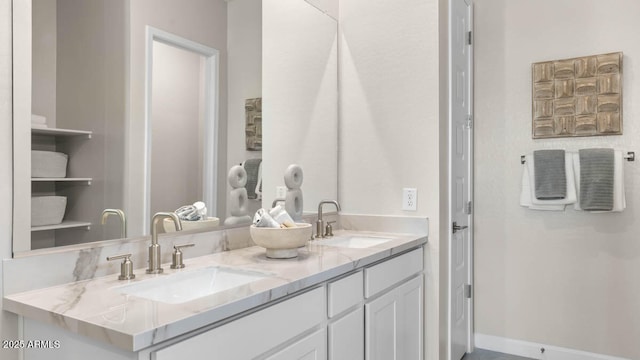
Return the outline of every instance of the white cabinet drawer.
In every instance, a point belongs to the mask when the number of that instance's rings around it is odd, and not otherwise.
[[[319,324],[326,319],[325,311],[326,297],[325,288],[321,287],[297,296],[193,337],[163,349],[157,351],[151,359],[160,360],[189,359],[207,358],[214,360],[245,360],[254,358],[259,355]]]
[[[363,288],[364,284],[363,279],[363,272],[361,271],[341,279],[328,284],[328,315],[330,318],[343,312],[351,307],[356,305],[362,301],[363,297]]]
[[[423,247],[412,251],[364,270],[364,275],[365,279],[364,286],[364,292],[366,299],[386,289],[423,270]]]

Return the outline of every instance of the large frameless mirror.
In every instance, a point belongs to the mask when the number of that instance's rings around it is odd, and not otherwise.
[[[151,214],[203,201],[211,219],[201,231],[222,227],[229,216],[230,186],[227,177],[230,168],[239,164],[248,174],[246,214],[270,205],[284,185],[283,174],[288,164],[297,163],[304,169],[304,210],[312,213],[320,199],[337,197],[337,25],[333,1],[277,0],[133,0],[14,0],[14,76],[15,212],[14,229],[14,255],[33,250],[122,238],[125,231],[130,238],[148,234]],[[120,212],[102,215],[105,209],[121,210],[127,221],[123,228]]]

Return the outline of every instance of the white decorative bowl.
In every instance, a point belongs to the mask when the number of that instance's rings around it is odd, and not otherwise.
[[[209,217],[205,220],[195,221],[181,221],[183,231],[186,231],[198,229],[202,229],[219,226],[220,219],[216,217]],[[171,219],[164,219],[163,224],[164,229],[166,233],[176,232],[175,225]]]
[[[266,248],[266,257],[280,259],[298,257],[298,247],[304,246],[311,237],[312,229],[311,224],[303,223],[296,223],[297,227],[293,228],[275,228],[257,227],[254,225],[250,225],[250,234],[254,242],[260,246]]]

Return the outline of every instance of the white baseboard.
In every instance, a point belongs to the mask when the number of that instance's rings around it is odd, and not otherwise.
[[[629,359],[582,351],[566,348],[512,339],[476,333],[474,339],[476,348],[494,351],[508,354],[544,360],[631,360]],[[544,348],[544,352],[540,351]]]

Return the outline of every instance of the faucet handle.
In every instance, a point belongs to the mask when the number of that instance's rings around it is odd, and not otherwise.
[[[328,221],[326,226],[325,228],[325,232],[324,236],[327,237],[332,237],[333,235],[333,229],[331,224],[335,223],[337,221]]]
[[[183,254],[181,250],[181,249],[195,246],[195,244],[191,243],[187,243],[189,244],[178,245],[174,245],[174,249],[175,249],[174,253],[172,255],[172,265],[169,267],[172,269],[177,269],[184,268],[185,266],[183,262]]]
[[[128,280],[136,278],[134,273],[133,275],[133,264],[130,258],[132,254],[123,254],[111,256],[106,257],[107,261],[117,260],[120,259],[125,259],[121,264],[121,272],[118,278],[120,280]]]

